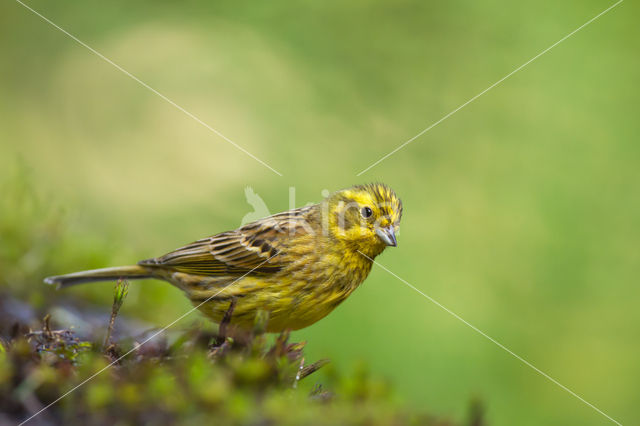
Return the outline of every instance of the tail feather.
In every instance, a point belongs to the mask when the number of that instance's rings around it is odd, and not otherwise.
[[[152,276],[148,268],[138,265],[114,267],[92,270],[78,272],[65,275],[55,276],[45,278],[44,283],[52,285],[56,284],[58,288],[62,288],[82,283],[102,281],[112,281],[120,279],[138,279],[151,278]]]

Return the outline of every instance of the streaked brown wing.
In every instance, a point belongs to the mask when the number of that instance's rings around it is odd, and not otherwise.
[[[305,214],[309,209],[308,207],[278,214],[246,225],[236,230],[222,233],[200,240],[171,252],[161,257],[142,261],[138,263],[147,266],[154,266],[191,274],[209,276],[239,275],[249,273],[273,273],[278,271],[286,265],[286,253],[289,242],[292,238],[308,231],[310,227],[303,225]]]

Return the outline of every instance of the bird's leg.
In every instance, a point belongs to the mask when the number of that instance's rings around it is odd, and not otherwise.
[[[231,318],[235,307],[236,301],[235,297],[231,299],[229,307],[225,313],[219,325],[219,329],[216,337],[214,343],[210,347],[209,356],[211,359],[215,359],[223,355],[227,351],[230,346],[230,339],[227,338],[227,329],[230,323]]]
[[[222,344],[226,339],[227,335],[228,327],[230,323],[233,312],[235,308],[236,302],[236,298],[232,297],[230,302],[229,307],[225,313],[219,325],[218,338],[218,345]]]
[[[289,337],[290,333],[290,329],[285,329],[278,335],[270,352],[276,357],[279,357],[287,354],[288,348],[287,344]]]

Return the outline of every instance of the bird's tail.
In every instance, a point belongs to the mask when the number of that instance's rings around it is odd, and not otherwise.
[[[121,279],[143,279],[152,277],[150,270],[145,267],[137,265],[114,267],[92,270],[78,272],[65,275],[55,276],[45,278],[44,282],[51,285],[56,284],[58,288],[62,288],[82,283],[102,281],[111,281]]]

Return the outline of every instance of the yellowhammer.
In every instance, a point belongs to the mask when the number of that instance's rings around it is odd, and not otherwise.
[[[402,203],[391,188],[378,183],[356,186],[333,193],[320,203],[280,213],[243,226],[237,229],[202,239],[157,258],[141,261],[136,265],[99,269],[46,278],[45,282],[63,287],[86,282],[125,279],[155,278],[165,280],[184,291],[191,301],[207,316],[219,324],[233,299],[235,305],[230,323],[248,329],[254,325],[256,315],[260,310],[268,312],[267,331],[277,332],[289,329],[295,330],[311,325],[325,316],[350,295],[366,278],[372,268],[372,260],[388,246],[396,246],[396,234],[402,214]]]

